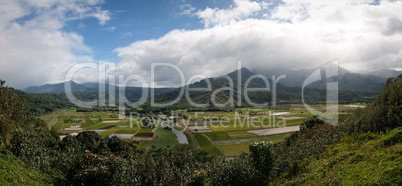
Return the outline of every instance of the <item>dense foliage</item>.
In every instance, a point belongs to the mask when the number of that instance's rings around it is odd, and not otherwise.
[[[292,177],[282,177],[276,180],[272,185],[298,185],[302,184],[307,185],[402,185],[402,145],[399,144],[402,142],[402,128],[397,128],[385,134],[373,133],[368,133],[349,135],[345,136],[338,142],[331,145],[324,151],[309,158],[307,163],[303,172]]]
[[[373,132],[384,131],[400,126],[402,121],[402,74],[397,78],[391,78],[387,81],[387,85],[383,92],[370,104],[367,108],[358,110],[355,114],[345,121],[345,123],[350,123],[353,128],[348,131],[368,132],[369,131]]]
[[[29,167],[18,158],[12,153],[4,148],[4,146],[0,146],[0,184],[3,185],[48,185],[52,183],[52,179],[48,175],[41,172],[35,169],[36,168]]]

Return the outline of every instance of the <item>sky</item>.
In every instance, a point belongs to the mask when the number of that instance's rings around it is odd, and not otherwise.
[[[185,0],[59,0],[0,0],[0,79],[7,81],[6,85],[21,89],[30,86],[63,82],[73,69],[79,69],[73,72],[72,80],[78,82],[94,82],[114,79],[115,84],[121,85],[126,83],[139,86],[151,86],[166,87],[187,84],[192,80],[221,75],[236,70],[239,60],[242,66],[252,69],[268,69],[283,68],[292,69],[313,68],[337,58],[341,66],[352,71],[364,72],[382,69],[402,69],[402,1],[375,0],[346,0],[332,1],[310,0],[303,1],[295,0],[215,0],[207,1]],[[99,68],[79,68],[75,67],[90,63],[97,63]],[[99,74],[99,69],[107,69],[103,72]]]

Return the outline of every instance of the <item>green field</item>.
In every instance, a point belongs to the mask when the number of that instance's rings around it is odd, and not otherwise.
[[[224,155],[222,151],[209,140],[204,136],[201,134],[194,134],[195,139],[197,140],[198,144],[200,147],[202,149],[210,151],[215,154],[219,156],[223,156]]]
[[[161,124],[156,124],[156,129],[158,137],[156,139],[152,145],[156,149],[169,147],[173,147],[175,145],[179,144],[177,137],[171,130],[166,129],[165,130]]]
[[[80,126],[81,130],[95,130],[112,125],[116,125],[116,126],[100,133],[98,133],[102,136],[109,136],[113,134],[135,134],[139,129],[138,127],[130,128],[130,122],[128,119],[120,120],[117,118],[108,118],[112,115],[117,115],[111,111],[93,112],[87,113],[89,112],[76,112],[74,109],[64,110],[56,111],[50,114],[42,116],[40,117],[46,121],[49,127],[53,127],[60,134],[64,134],[64,129],[73,126]],[[72,121],[77,118],[83,119],[83,122],[73,122],[65,123],[66,118]],[[122,121],[120,122],[114,122],[106,123],[109,121]]]
[[[281,141],[292,133],[276,134],[277,135],[260,136],[247,132],[249,130],[272,128],[287,126],[293,126],[300,125],[304,119],[313,115],[309,112],[302,108],[303,105],[287,105],[287,107],[280,107],[280,109],[264,108],[242,108],[232,112],[193,112],[187,113],[190,119],[188,122],[198,122],[202,125],[206,122],[206,126],[213,132],[207,132],[200,134],[193,134],[199,145],[203,149],[212,151],[214,154],[219,155],[225,154],[228,156],[238,156],[243,152],[248,153],[249,151],[248,147],[252,142],[261,141],[270,141],[275,143]],[[321,105],[314,105],[313,107],[317,110],[325,109],[325,106]],[[286,112],[286,115],[269,115],[272,114],[277,114],[273,112]],[[288,120],[282,119],[290,117],[305,117],[298,119],[290,119]],[[210,119],[206,121],[194,120],[194,118],[203,119]]]
[[[113,134],[134,134],[138,132],[139,130],[139,128],[122,128],[124,129],[119,129]]]
[[[294,110],[263,108],[242,108],[232,112],[206,112],[202,113],[188,112],[185,110],[175,111],[188,115],[190,119],[186,122],[194,122],[194,118],[223,118],[222,121],[217,120],[209,121],[207,127],[213,131],[201,134],[193,134],[198,146],[204,150],[208,150],[219,156],[227,155],[228,156],[237,156],[244,152],[248,152],[248,148],[249,144],[255,141],[271,141],[276,142],[282,140],[291,134],[280,134],[268,136],[259,136],[245,131],[250,130],[279,127],[284,125],[288,126],[299,125],[304,119],[283,120],[282,117],[310,117],[312,114],[304,110],[296,110],[301,105],[291,105]],[[45,119],[49,126],[53,126],[61,134],[65,128],[79,125],[84,130],[97,130],[104,127],[115,125],[115,126],[98,134],[104,137],[114,134],[124,134],[151,133],[155,129],[149,128],[142,128],[138,126],[130,127],[130,120],[120,120],[117,118],[109,118],[117,115],[111,111],[106,111],[85,113],[76,112],[72,109],[55,112],[41,117]],[[151,145],[151,152],[161,148],[172,147],[178,144],[177,136],[171,130],[163,129],[163,126],[156,123],[156,130],[158,137],[152,144],[148,141],[143,142],[139,142],[138,148],[144,149],[149,145]],[[80,123],[65,123],[66,119],[74,119],[77,118],[82,118],[84,121]],[[291,114],[280,116],[270,116],[269,112],[291,112]],[[326,107],[318,105],[315,109],[321,109]],[[112,122],[114,121],[122,121],[120,122]]]
[[[291,135],[291,133],[282,133],[284,134],[279,134],[264,136],[259,136],[255,135],[254,137],[248,138],[235,138],[217,141],[214,142],[220,147],[220,148],[224,150],[225,154],[228,156],[237,156],[241,154],[243,152],[248,153],[249,151],[249,146],[252,142],[263,141],[270,141],[274,143],[280,142],[281,141],[287,137]]]
[[[138,150],[145,150],[150,143],[149,141],[140,141],[142,142],[137,142],[139,143],[134,145],[136,145]]]
[[[304,119],[287,120],[283,120],[276,117],[272,117],[276,119],[272,119],[270,120],[268,119],[260,120],[256,119],[250,120],[231,120],[225,123],[225,122],[220,123],[219,121],[212,121],[210,125],[207,126],[214,132],[235,131],[240,131],[251,130],[267,128],[273,128],[285,126],[292,126],[299,125]]]

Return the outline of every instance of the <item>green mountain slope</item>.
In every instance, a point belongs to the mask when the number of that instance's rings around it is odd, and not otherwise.
[[[317,122],[317,118],[305,120],[301,126],[301,131],[293,134],[284,142],[276,144],[273,150],[274,160],[274,174],[271,179],[273,185],[300,185],[300,184],[311,185],[401,185],[402,153],[402,74],[398,78],[388,79],[387,86],[381,94],[369,105],[363,109],[359,109],[352,114],[340,117],[340,124],[333,126],[321,122]]]
[[[28,93],[61,93],[65,91],[65,83],[58,83],[56,84],[49,84],[38,86],[32,86],[24,89],[23,91],[27,92]],[[74,82],[75,81],[71,81],[71,89],[73,92],[82,91],[94,91],[98,90],[96,88],[88,87],[79,84]]]
[[[52,182],[51,178],[47,175],[33,168],[29,167],[14,155],[10,152],[4,149],[4,146],[0,146],[0,185],[48,185]]]
[[[272,185],[281,184],[287,184],[326,185],[402,185],[402,128],[397,128],[383,135],[382,134],[368,133],[350,136],[345,136],[340,142],[333,144],[324,152],[318,155],[311,157],[304,173],[290,179],[279,179]]]

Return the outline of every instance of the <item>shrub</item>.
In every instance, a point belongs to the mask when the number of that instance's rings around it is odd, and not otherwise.
[[[249,158],[246,154],[242,154],[241,156],[233,160],[226,161],[222,160],[222,161],[216,163],[216,167],[213,167],[211,172],[209,176],[211,180],[209,185],[266,185],[267,180],[265,175],[264,177],[260,172],[256,170]]]
[[[325,122],[316,116],[314,116],[316,115],[312,116],[304,120],[302,124],[300,126],[300,130],[301,132],[305,132],[307,129],[311,129],[318,125],[323,125]]]
[[[384,144],[385,146],[389,146],[394,145],[398,143],[401,143],[402,141],[402,127],[397,129],[396,129],[392,131],[386,136],[385,135]]]
[[[272,152],[273,144],[270,142],[266,142],[262,141],[260,142],[256,142],[252,143],[249,147],[250,153],[251,151],[250,158],[253,164],[256,168],[258,170],[264,175],[265,175],[267,178],[270,173],[273,167],[273,157]]]

